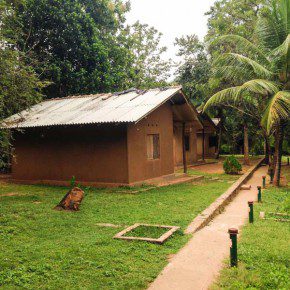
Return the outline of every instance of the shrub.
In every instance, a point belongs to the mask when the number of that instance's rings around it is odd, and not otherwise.
[[[227,144],[222,144],[221,147],[221,153],[224,154],[230,154],[232,149],[231,146],[230,146]]]
[[[252,146],[250,152],[253,156],[256,156],[264,154],[264,146],[262,142],[255,142]]]
[[[75,176],[72,176],[71,180],[70,181],[70,187],[72,188],[76,187],[76,180]]]
[[[223,168],[226,174],[238,174],[241,170],[242,172],[242,167],[240,163],[238,162],[237,158],[233,156],[228,156],[230,157],[227,157],[223,164]]]

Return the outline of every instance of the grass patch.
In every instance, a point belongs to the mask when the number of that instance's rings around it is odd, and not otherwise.
[[[156,227],[152,226],[145,226],[141,225],[136,228],[125,234],[124,236],[129,237],[143,237],[157,239],[161,237],[164,234],[169,231],[169,229]]]
[[[287,221],[289,221],[290,223],[290,215],[286,214],[276,213],[269,212],[269,214],[268,212],[266,218],[277,219],[279,220],[280,219]]]
[[[241,174],[234,175],[230,175],[223,173],[210,173],[203,171],[202,170],[202,165],[201,168],[199,170],[193,169],[188,169],[188,175],[193,176],[197,175],[201,176],[200,175],[204,176],[205,180],[209,181],[213,180],[214,181],[218,181],[220,180],[221,182],[228,181],[235,181],[243,175]]]
[[[265,220],[259,219],[259,212],[262,211],[266,212],[266,216],[270,212],[290,214],[290,201],[289,182],[288,187],[280,188],[269,187],[267,190],[263,191],[263,204],[255,204],[254,208],[255,212],[255,224],[244,226],[238,246],[240,265],[237,269],[233,268],[225,268],[222,272],[219,280],[213,287],[213,289],[290,289],[290,273],[289,269],[290,253],[289,240],[290,242],[290,227],[288,222],[280,222],[272,220]],[[289,167],[285,168],[284,174],[289,176],[290,172]]]
[[[188,241],[190,237],[177,233],[162,245],[135,242],[112,239],[122,228],[98,227],[97,223],[111,223],[125,226],[137,223],[174,225],[179,226],[184,230],[197,214],[201,212],[230,186],[226,179],[219,182],[211,180],[202,181],[196,184],[184,184],[154,189],[136,194],[119,193],[128,189],[90,189],[85,189],[85,196],[80,212],[57,211],[53,210],[67,191],[65,187],[33,186],[6,184],[0,185],[0,195],[12,192],[22,194],[18,196],[0,197],[0,283],[1,289],[132,289],[144,289],[152,282],[167,263],[168,256],[175,253]],[[160,233],[150,233],[140,232],[136,234],[156,235]],[[225,178],[221,174],[220,179]]]

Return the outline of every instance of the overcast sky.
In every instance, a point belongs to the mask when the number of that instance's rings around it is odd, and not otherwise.
[[[166,57],[176,60],[176,47],[174,47],[174,41],[176,37],[189,34],[197,34],[201,39],[205,36],[207,29],[207,18],[204,14],[208,11],[215,0],[131,0],[131,10],[127,16],[127,21],[130,25],[138,20],[142,23],[145,23],[153,26],[163,34],[162,45],[168,46],[168,51]]]

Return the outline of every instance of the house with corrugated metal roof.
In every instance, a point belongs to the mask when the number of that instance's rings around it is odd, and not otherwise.
[[[162,176],[169,176],[173,174],[176,166],[182,165],[186,172],[187,165],[197,161],[197,134],[203,127],[196,110],[185,95],[180,86],[145,90],[133,89],[117,93],[85,95],[46,100],[21,113],[12,116],[2,122],[2,128],[7,128],[13,131],[13,141],[14,155],[12,167],[12,180],[28,183],[37,183],[59,185],[67,185],[73,176],[82,184],[96,186],[109,186],[132,185]]]
[[[203,128],[198,130],[197,133],[197,151],[198,159],[202,159],[203,160],[207,158],[216,158],[218,150],[218,132],[220,129],[220,119],[218,118],[211,118],[205,113],[201,111],[198,111],[200,119],[203,124]]]

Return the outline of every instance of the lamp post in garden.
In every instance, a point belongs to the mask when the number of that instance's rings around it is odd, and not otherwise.
[[[252,201],[248,201],[249,211],[249,222],[252,223],[254,222],[254,208],[253,210],[254,202]]]
[[[237,243],[237,239],[238,229],[234,228],[230,228],[228,231],[232,244],[230,250],[230,263],[231,267],[237,267],[238,263]]]
[[[266,176],[262,176],[263,183],[263,187],[265,190],[266,186]]]
[[[258,192],[258,202],[261,203],[262,201],[262,195],[261,190],[261,186],[257,186]]]

